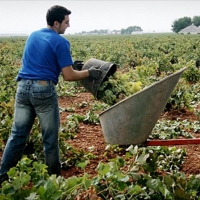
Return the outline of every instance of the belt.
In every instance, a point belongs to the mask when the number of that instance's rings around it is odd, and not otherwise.
[[[55,83],[51,80],[40,80],[26,79],[22,79],[19,81],[26,82],[26,84],[30,84],[37,83],[44,86],[49,85],[55,85]]]

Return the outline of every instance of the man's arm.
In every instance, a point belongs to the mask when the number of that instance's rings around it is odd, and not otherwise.
[[[63,68],[62,69],[62,74],[65,81],[76,81],[84,79],[88,77],[89,77],[89,71],[87,70],[83,70],[81,71],[75,70],[71,67],[73,66],[67,66]]]

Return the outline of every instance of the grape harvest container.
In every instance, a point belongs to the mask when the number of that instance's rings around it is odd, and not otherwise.
[[[127,145],[139,145],[145,143],[149,137],[163,110],[182,74],[186,67],[184,68],[149,86],[134,94],[119,102],[102,112],[99,116],[102,129],[104,137],[106,142],[110,144]],[[158,145],[162,143],[156,144]]]
[[[87,70],[94,66],[94,67],[98,69],[102,72],[101,77],[97,80],[93,79],[89,77],[80,81],[80,84],[89,92],[97,99],[98,99],[98,93],[99,89],[103,82],[107,80],[109,76],[113,75],[116,71],[117,70],[117,66],[115,63],[107,62],[102,60],[94,59],[96,58],[91,58],[83,65],[82,70]]]

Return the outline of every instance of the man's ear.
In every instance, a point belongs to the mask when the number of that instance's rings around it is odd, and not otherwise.
[[[61,24],[57,21],[54,21],[54,27],[58,28],[60,25]]]

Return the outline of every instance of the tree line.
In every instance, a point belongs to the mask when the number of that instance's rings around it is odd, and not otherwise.
[[[126,34],[130,34],[134,32],[141,32],[143,31],[141,27],[139,26],[130,26],[125,29],[123,28],[120,30],[115,30],[109,31],[108,29],[104,29],[89,31],[90,32],[83,31],[79,34],[106,34],[111,33],[116,34],[114,33]]]

